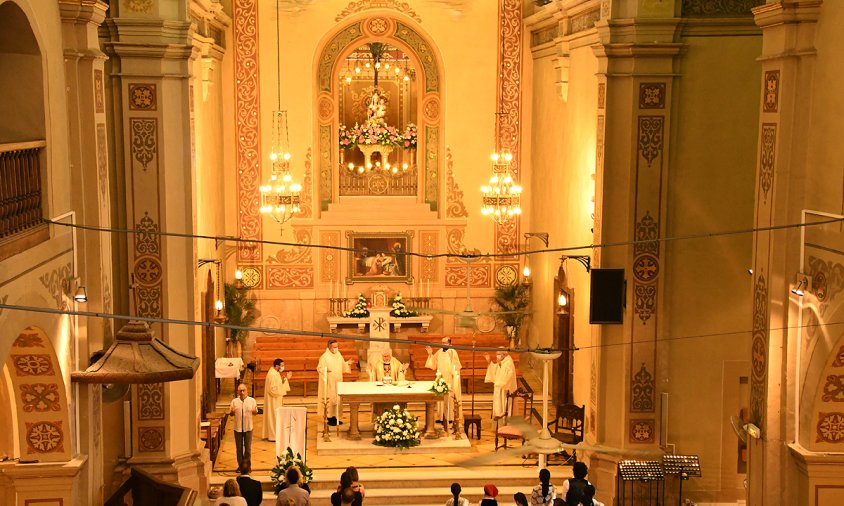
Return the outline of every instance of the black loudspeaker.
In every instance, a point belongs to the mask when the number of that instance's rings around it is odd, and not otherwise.
[[[591,273],[590,318],[590,324],[622,324],[625,304],[625,287],[624,269],[598,269],[592,268]]]

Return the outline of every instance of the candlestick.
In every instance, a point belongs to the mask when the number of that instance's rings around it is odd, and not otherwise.
[[[323,375],[324,388],[324,400],[327,401],[328,397],[328,368],[326,365],[323,372],[324,376]],[[327,413],[326,411],[326,415],[327,417]]]

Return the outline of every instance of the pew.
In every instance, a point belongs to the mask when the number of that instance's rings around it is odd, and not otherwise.
[[[274,336],[258,336],[256,340],[253,352],[253,359],[257,365],[254,376],[256,397],[263,396],[264,383],[267,372],[276,358],[283,358],[285,366],[285,372],[289,371],[293,372],[293,377],[290,382],[292,387],[301,385],[303,389],[303,395],[307,397],[309,385],[315,387],[311,395],[316,395],[316,383],[319,378],[316,368],[320,357],[326,350],[328,339],[310,336],[286,336],[282,337]],[[339,350],[345,359],[358,359],[358,355],[355,342],[350,340],[338,340]],[[353,364],[351,373],[344,374],[344,381],[356,381],[359,376],[359,372]]]

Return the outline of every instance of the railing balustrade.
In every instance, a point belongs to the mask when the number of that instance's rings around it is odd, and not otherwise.
[[[0,240],[41,224],[43,216],[40,151],[46,147],[46,141],[37,141],[0,144]]]

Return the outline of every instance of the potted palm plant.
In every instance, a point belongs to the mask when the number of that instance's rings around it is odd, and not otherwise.
[[[527,311],[530,303],[530,289],[528,285],[521,283],[503,285],[496,288],[493,297],[493,303],[500,312],[496,316],[497,320],[504,325],[511,342],[510,343],[511,347],[519,345],[519,331],[525,320],[528,315]]]
[[[248,327],[252,325],[257,318],[256,300],[249,288],[231,283],[224,283],[225,305],[225,311],[228,324],[241,327]],[[229,341],[242,349],[248,330],[230,329]],[[240,352],[236,355],[240,356]]]

